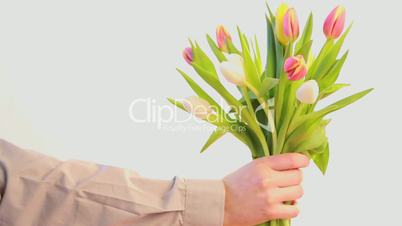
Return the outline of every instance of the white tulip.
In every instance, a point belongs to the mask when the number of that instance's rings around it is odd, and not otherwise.
[[[245,75],[243,63],[243,59],[240,55],[236,54],[228,54],[226,55],[227,61],[222,62],[219,66],[221,72],[225,79],[233,84],[243,86],[245,82]]]
[[[206,119],[208,116],[209,115],[213,113],[213,111],[209,103],[205,100],[201,98],[196,96],[186,98],[183,102],[183,105],[186,111],[192,114],[198,118],[202,119]]]
[[[296,96],[298,100],[302,103],[309,104],[314,104],[316,101],[318,97],[319,93],[319,88],[318,83],[314,80],[310,80],[308,81],[307,81],[300,86],[296,92]]]

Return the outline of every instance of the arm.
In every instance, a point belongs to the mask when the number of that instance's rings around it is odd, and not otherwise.
[[[24,150],[0,139],[0,225],[20,225],[29,226],[33,225],[50,226],[60,225],[89,226],[124,226],[128,225],[145,226],[222,226],[224,217],[225,191],[222,180],[193,180],[176,177],[171,180],[160,180],[143,178],[133,171],[86,162],[73,160],[64,162],[32,151]]]

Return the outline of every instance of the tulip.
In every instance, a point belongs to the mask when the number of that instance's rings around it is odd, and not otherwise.
[[[287,58],[284,64],[284,70],[287,74],[289,80],[296,81],[301,79],[304,78],[307,73],[307,66],[303,56],[301,55],[297,55],[299,56],[295,56]]]
[[[284,19],[284,33],[287,38],[288,36],[289,42],[293,42],[298,38],[299,34],[299,24],[296,12],[294,8],[290,8],[286,13]]]
[[[346,13],[345,7],[339,6],[334,9],[331,12],[326,19],[323,28],[324,33],[328,39],[335,39],[339,37],[343,31],[345,23]]]
[[[183,54],[182,52],[183,57],[187,63],[191,65],[194,59],[194,56],[192,48],[188,47],[184,49]]]
[[[319,88],[318,83],[314,80],[310,80],[308,81],[307,81],[300,86],[296,92],[296,96],[298,100],[302,103],[309,104],[314,104],[316,101],[318,97],[319,93]]]
[[[222,74],[225,78],[228,81],[236,85],[243,86],[244,86],[246,78],[245,77],[245,73],[243,64],[243,59],[240,55],[234,54],[229,54],[226,56],[227,60],[227,61],[222,62],[219,66],[220,70]]]
[[[282,45],[287,45],[290,43],[288,42],[293,42],[298,38],[299,34],[299,24],[295,9],[293,8],[289,8],[285,3],[281,4],[277,10],[276,15],[276,24],[275,26],[277,37],[279,41]]]
[[[201,119],[207,119],[208,116],[213,113],[213,111],[209,103],[205,100],[201,98],[196,96],[186,98],[183,102],[183,105],[186,111],[192,114],[198,118]]]
[[[216,32],[216,36],[218,44],[219,49],[220,49],[225,52],[228,52],[228,44],[227,42],[231,40],[231,36],[229,32],[227,30],[223,25],[221,25],[217,27]]]

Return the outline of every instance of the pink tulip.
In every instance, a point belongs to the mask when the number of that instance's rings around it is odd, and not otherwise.
[[[331,12],[326,19],[323,28],[325,34],[328,39],[335,39],[339,37],[343,31],[344,29],[346,15],[346,11],[344,7],[340,6],[339,6],[334,9]]]
[[[223,25],[221,25],[217,27],[216,32],[216,36],[218,44],[219,49],[220,49],[225,52],[228,52],[228,46],[227,42],[232,39],[231,38],[230,34],[227,30]]]
[[[284,71],[287,73],[288,77],[289,80],[296,81],[304,78],[307,73],[307,66],[305,61],[302,55],[297,55],[299,56],[295,56],[287,58],[284,64]]]
[[[192,48],[188,47],[184,49],[183,54],[182,52],[183,57],[187,63],[191,65],[194,59],[193,51]]]
[[[284,17],[284,33],[285,35],[288,39],[291,42],[295,41],[298,38],[299,34],[299,24],[296,12],[294,8],[289,8],[291,9],[288,9]]]

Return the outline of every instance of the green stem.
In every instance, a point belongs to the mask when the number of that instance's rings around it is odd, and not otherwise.
[[[288,98],[284,103],[283,107],[285,107],[286,115],[285,113],[279,129],[278,138],[278,145],[276,149],[274,150],[274,154],[281,154],[283,149],[288,129],[294,110],[292,107],[292,103],[294,103],[294,97],[293,93],[295,92],[295,86],[293,83],[289,84]]]
[[[247,106],[248,110],[252,116],[253,116],[255,120],[256,119],[256,115],[255,114],[254,109],[249,98],[247,88],[245,87],[240,87],[244,100],[245,99]]]
[[[256,226],[271,226],[271,223],[269,222],[265,222],[267,223],[263,223]]]
[[[259,97],[258,100],[260,104],[261,104],[268,119],[268,124],[271,130],[273,146],[273,150],[275,150],[277,146],[277,134],[274,119],[270,110],[269,111],[269,106],[265,100],[263,98]]]
[[[279,84],[276,89],[275,100],[275,113],[276,125],[281,125],[283,120],[283,116],[282,113],[283,107],[286,103],[286,101],[284,98],[289,81],[283,69],[283,64],[287,58],[291,56],[293,53],[293,43],[289,43],[289,45],[285,47],[285,54],[283,60],[280,65],[281,69],[280,71],[279,78],[280,79]]]
[[[256,132],[257,137],[260,142],[262,146],[263,150],[265,156],[270,156],[269,148],[267,142],[263,133],[261,129],[256,122],[252,119],[251,118],[249,126]]]
[[[290,226],[290,220],[281,220],[281,225],[279,226]]]
[[[264,98],[262,98],[259,92],[250,84],[246,83],[247,87],[257,96],[257,99],[261,105],[267,117],[268,125],[270,127],[272,136],[273,146],[273,150],[275,150],[277,145],[277,133],[274,119],[267,103]]]
[[[274,220],[267,222],[257,225],[258,226],[291,226],[291,220],[283,219],[279,219],[281,220]]]
[[[292,121],[298,118],[302,111],[304,110],[305,104],[301,103],[297,106],[297,108],[292,118]]]
[[[267,141],[265,138],[265,136],[258,124],[256,118],[250,115],[254,114],[254,111],[250,112],[246,111],[243,110],[245,109],[240,109],[238,113],[245,119],[245,122],[247,122],[250,128],[256,135],[259,141],[260,142],[265,156],[269,156],[271,154],[270,153]],[[243,98],[248,99],[248,95]]]

